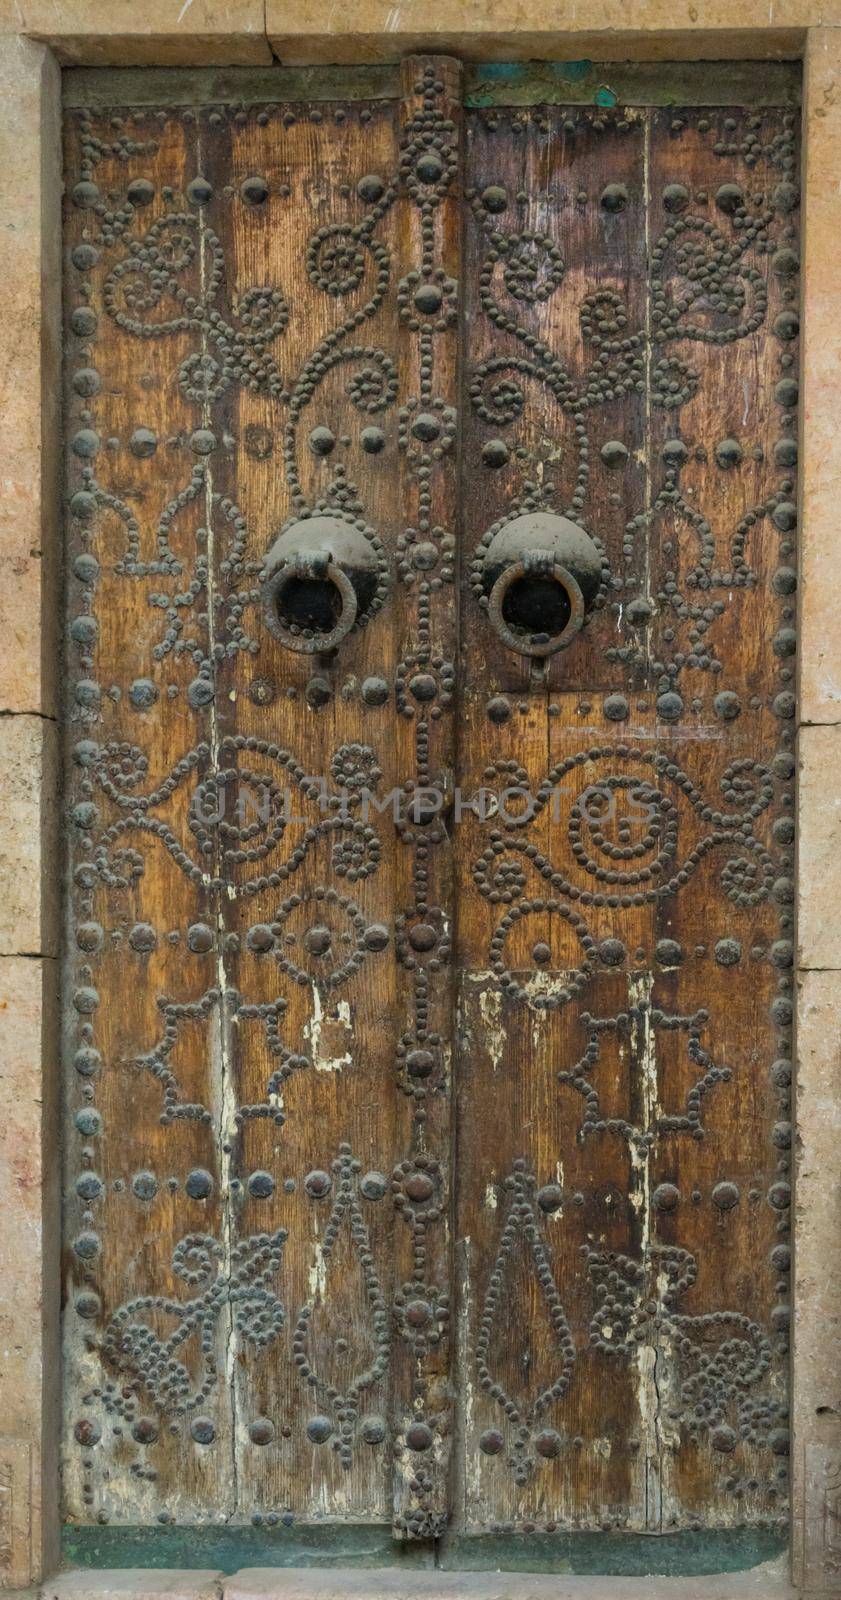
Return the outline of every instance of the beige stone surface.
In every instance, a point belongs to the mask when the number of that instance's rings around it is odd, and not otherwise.
[[[841,725],[816,726],[801,727],[798,738],[798,821],[797,922],[798,967],[810,969],[841,968],[841,756]]]
[[[0,548],[0,709],[55,712],[60,437],[59,384],[60,328],[60,240],[59,71],[48,50],[26,40],[0,37],[0,172]]]
[[[841,604],[837,550],[841,497],[836,442],[841,417],[841,0],[744,0],[735,30],[732,0],[644,0],[633,13],[625,0],[265,0],[265,32],[280,59],[291,62],[393,59],[411,49],[447,49],[473,59],[743,57],[797,53],[809,26],[806,81],[800,714],[806,724],[841,724]],[[263,0],[0,0],[0,710],[54,711],[51,557],[58,549],[52,491],[56,440],[57,74],[46,39],[64,60],[91,64],[231,64],[272,59],[265,39]],[[0,1464],[8,1462],[15,1487],[14,1564],[0,1578],[19,1585],[38,1575],[42,1545],[41,1490],[51,1515],[55,1486],[52,1441],[57,1411],[55,1231],[57,1165],[51,1120],[55,1095],[55,963],[0,956]],[[794,1396],[795,1567],[809,1593],[841,1593],[841,1556],[832,1554],[833,1463],[841,1460],[841,971],[802,971],[798,1013]],[[791,1594],[780,1566],[700,1580],[530,1578],[524,1575],[379,1572],[243,1572],[223,1582],[216,1573],[66,1574],[42,1588],[44,1600],[781,1600]],[[801,966],[841,970],[841,889],[835,887],[834,866],[841,859],[841,744],[834,727],[802,728],[800,920]],[[39,717],[0,718],[0,807],[8,784],[22,847],[0,846],[5,901],[0,915],[0,947],[35,950],[49,944],[32,886],[39,881],[42,844],[24,825],[27,770],[42,782],[49,724]]]
[[[81,1571],[65,1573],[42,1585],[38,1600],[141,1600],[220,1600],[222,1574],[208,1570],[187,1572],[171,1570],[125,1569],[96,1573]]]
[[[809,35],[805,77],[804,233],[803,316],[800,464],[801,538],[799,673],[801,721],[809,722],[841,722],[841,568],[839,564],[839,508],[841,504],[841,455],[837,444],[841,411],[841,281],[837,262],[841,225],[841,29],[821,29]]]
[[[272,46],[282,61],[299,62],[395,59],[407,51],[433,47],[477,59],[566,58],[591,54],[597,59],[740,58],[794,53],[801,47],[805,29],[841,24],[841,0],[747,0],[737,13],[729,0],[646,0],[632,11],[623,0],[559,0],[551,9],[538,0],[426,0],[347,0],[342,5],[320,4],[313,0],[221,0],[97,0],[0,0],[0,31],[19,32],[52,45],[64,61],[97,65],[194,65],[270,61]]]
[[[743,1573],[691,1578],[625,1578],[489,1572],[445,1572],[432,1570],[366,1569],[246,1569],[224,1581],[222,1588],[223,1600],[795,1600],[795,1592],[790,1588],[784,1561],[774,1561]]]
[[[302,31],[309,18],[300,19],[279,0],[266,0],[272,19],[269,41],[278,60],[287,65],[347,64],[395,61],[409,53],[433,52],[476,62],[585,59],[608,62],[795,59],[800,56],[805,32],[799,28],[778,28],[765,32],[711,29],[702,34],[690,31],[630,31],[627,11],[622,30],[591,31],[586,18],[584,32],[571,34],[562,26],[521,34],[508,31],[503,21],[490,31],[440,31],[417,24],[410,28],[399,25],[392,31],[360,33],[352,26],[346,27],[340,9],[330,17],[330,30]]]
[[[694,1579],[537,1576],[527,1574],[411,1572],[402,1573],[394,1567],[378,1569],[247,1569],[230,1577],[207,1573],[152,1572],[139,1570],[67,1573],[35,1590],[11,1593],[8,1600],[241,1600],[354,1600],[761,1600],[800,1600],[786,1578],[785,1563],[782,1559],[742,1573]]]
[[[841,1543],[837,1534],[838,1466],[841,1456],[841,1278],[838,1243],[841,1238],[841,987],[838,972],[810,972],[799,978],[795,1123],[794,1372],[793,1399],[794,1539],[795,1577],[802,1576],[808,1592],[841,1594]]]
[[[95,65],[135,65],[246,64],[270,62],[272,56],[265,38],[263,0],[0,0],[0,32],[20,33],[53,46],[62,62]]]
[[[477,60],[594,58],[606,60],[645,59],[747,58],[799,53],[805,27],[841,22],[841,0],[748,0],[736,9],[730,0],[647,0],[631,8],[625,0],[558,0],[550,7],[542,0],[438,0],[431,6],[427,0],[346,0],[340,5],[324,5],[315,0],[266,0],[266,29],[278,58],[289,63],[394,60],[408,51],[434,49]]]
[[[3,1576],[10,1585],[29,1583],[41,1573],[43,1563],[55,1560],[56,1438],[58,1423],[58,1341],[59,1157],[53,1136],[57,1088],[57,962],[0,957],[0,1256],[0,1463],[11,1482],[12,1559]]]
[[[0,1585],[32,1583],[57,1560],[59,1381],[59,1165],[57,1131],[57,962],[32,958],[57,947],[57,728],[48,717],[55,711],[59,555],[60,163],[58,67],[48,48],[24,39],[0,38],[0,526],[0,713],[0,730],[0,1245],[0,1463],[7,1519]]]
[[[58,951],[60,914],[58,840],[58,737],[56,723],[36,715],[0,716],[0,885],[0,955],[55,955]]]

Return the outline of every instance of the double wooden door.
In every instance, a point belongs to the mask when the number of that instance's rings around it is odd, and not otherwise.
[[[406,1541],[459,1533],[784,1525],[786,1496],[797,300],[797,112],[780,104],[671,106],[600,87],[585,105],[528,73],[488,75],[466,95],[458,62],[431,57],[365,73],[71,74],[66,123],[67,746],[65,1503],[69,1520],[100,1525],[382,1523]]]

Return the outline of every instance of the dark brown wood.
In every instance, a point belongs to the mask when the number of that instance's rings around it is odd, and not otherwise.
[[[86,1119],[69,1144],[67,1211],[73,1297],[68,1317],[68,1511],[123,1522],[197,1518],[391,1520],[399,1537],[431,1537],[444,1525],[449,1432],[447,1190],[450,1137],[449,836],[444,821],[409,814],[414,789],[452,784],[453,545],[458,251],[458,70],[447,62],[406,62],[403,99],[71,115],[68,124],[68,420],[71,436],[71,765],[75,812],[72,983],[80,985],[67,1048],[83,1074],[68,1096],[71,1127],[82,1094]],[[269,633],[259,599],[262,561],[281,529],[322,509],[364,540],[376,567],[368,619],[331,653],[294,653]],[[100,1171],[103,1192],[77,1194],[79,1171]],[[442,284],[441,315],[414,307]]]
[[[458,63],[416,56],[400,67],[399,98],[316,83],[282,101],[196,87],[189,104],[81,105],[67,112],[67,800],[70,843],[66,933],[66,1510],[79,1522],[390,1522],[400,1540],[466,1533],[780,1524],[785,1500],[791,949],[796,272],[794,112],[522,105],[465,110]],[[531,518],[505,600],[491,601],[485,551],[519,516]],[[532,633],[574,623],[578,581],[585,626],[549,660],[524,653]],[[566,542],[546,565],[545,518]]]
[[[470,402],[464,425],[465,538],[462,587],[463,783],[519,784],[542,800],[532,821],[471,821],[459,853],[460,1032],[457,1171],[463,1365],[459,1381],[465,1461],[460,1513],[467,1528],[666,1528],[784,1522],[787,1469],[788,1082],[790,1074],[793,683],[793,482],[796,351],[795,123],[792,113],[495,108],[468,114]],[[600,541],[610,574],[586,629],[542,671],[501,644],[480,604],[485,530],[524,511],[564,512]],[[594,342],[599,307],[614,323]]]

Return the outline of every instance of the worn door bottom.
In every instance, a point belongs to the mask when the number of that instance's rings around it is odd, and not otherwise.
[[[502,1535],[465,1537],[431,1543],[396,1544],[387,1525],[358,1525],[299,1528],[206,1527],[134,1528],[77,1527],[65,1529],[63,1544],[65,1565],[75,1568],[123,1571],[131,1568],[196,1570],[217,1569],[230,1573],[258,1561],[262,1570],[356,1570],[368,1572],[381,1569],[404,1573],[492,1571],[527,1574],[562,1574],[639,1577],[692,1577],[754,1570],[783,1556],[785,1541],[775,1532],[753,1528],[689,1531],[662,1535],[585,1533],[530,1534],[527,1539]]]
[[[330,1570],[245,1568],[228,1577],[213,1571],[153,1571],[138,1569],[66,1573],[42,1587],[38,1600],[154,1600],[275,1600],[753,1600],[797,1600],[789,1584],[784,1557],[742,1572],[683,1577],[612,1576],[606,1584],[603,1577],[588,1575],[553,1576],[503,1573],[486,1574],[413,1570],[398,1572],[394,1566],[369,1569],[335,1567]]]

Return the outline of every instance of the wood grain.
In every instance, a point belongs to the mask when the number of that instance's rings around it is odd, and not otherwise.
[[[459,64],[418,56],[402,64],[399,97],[221,98],[211,103],[71,108],[66,119],[67,740],[65,1506],[76,1522],[391,1523],[398,1540],[466,1534],[783,1525],[786,1482],[796,360],[796,138],[791,111],[535,105],[464,110]],[[602,573],[596,604],[576,640],[541,669],[493,631],[480,565],[488,530],[531,512],[570,518],[596,542]],[[291,536],[303,576],[310,531],[322,516],[375,575],[356,624],[335,648],[290,649],[263,603],[266,554]]]
[[[459,860],[460,1047],[457,1179],[462,1369],[458,1380],[465,1453],[459,1512],[472,1530],[783,1525],[787,1472],[788,1079],[790,1074],[793,420],[795,135],[790,116],[776,112],[587,110],[549,106],[468,114],[468,410],[464,423],[465,541],[462,566],[463,782],[552,790],[533,817],[469,819]],[[476,600],[474,551],[489,525],[526,509],[570,514],[603,544],[611,572],[605,600],[570,648],[550,658],[545,679],[499,642]],[[598,380],[581,313],[598,293],[615,311],[602,348],[617,382]],[[628,348],[637,364],[626,389],[621,357]],[[564,1376],[565,1326],[576,1358]]]
[[[453,782],[449,704],[454,613],[433,570],[452,547],[456,318],[428,338],[399,317],[402,282],[458,275],[458,212],[449,196],[459,75],[450,66],[407,62],[404,100],[213,106],[70,118],[69,176],[96,189],[71,187],[67,244],[95,240],[96,259],[68,269],[71,295],[89,302],[99,326],[79,354],[100,376],[70,376],[68,416],[97,429],[103,441],[71,535],[100,625],[70,669],[98,679],[99,698],[70,710],[71,736],[90,723],[91,742],[71,766],[77,795],[98,792],[110,766],[119,769],[98,812],[77,831],[95,856],[71,914],[98,915],[97,1116],[105,1163],[71,1272],[83,1298],[68,1326],[68,1511],[118,1521],[322,1518],[395,1522],[398,1536],[427,1537],[444,1522],[449,1423],[445,1190],[449,1152],[449,848],[445,826],[406,816],[414,788]],[[259,597],[262,561],[281,528],[324,506],[375,531],[389,594],[336,653],[294,654],[267,632]],[[130,886],[108,888],[101,838],[121,812],[130,822],[113,843],[135,849]],[[450,162],[432,210],[399,172],[441,148]],[[67,1230],[78,1223],[77,1171],[100,1158],[71,1135]],[[132,1065],[164,1036],[163,994],[175,1003],[168,1049],[147,1067]],[[449,457],[412,426],[424,408],[437,418]],[[135,921],[154,950],[131,954]],[[161,1125],[164,1073],[176,1109]],[[129,526],[138,545],[130,572],[123,558]],[[71,1432],[85,1405],[102,1420]],[[172,1376],[203,1393],[172,1394]],[[81,474],[71,451],[71,491]]]

